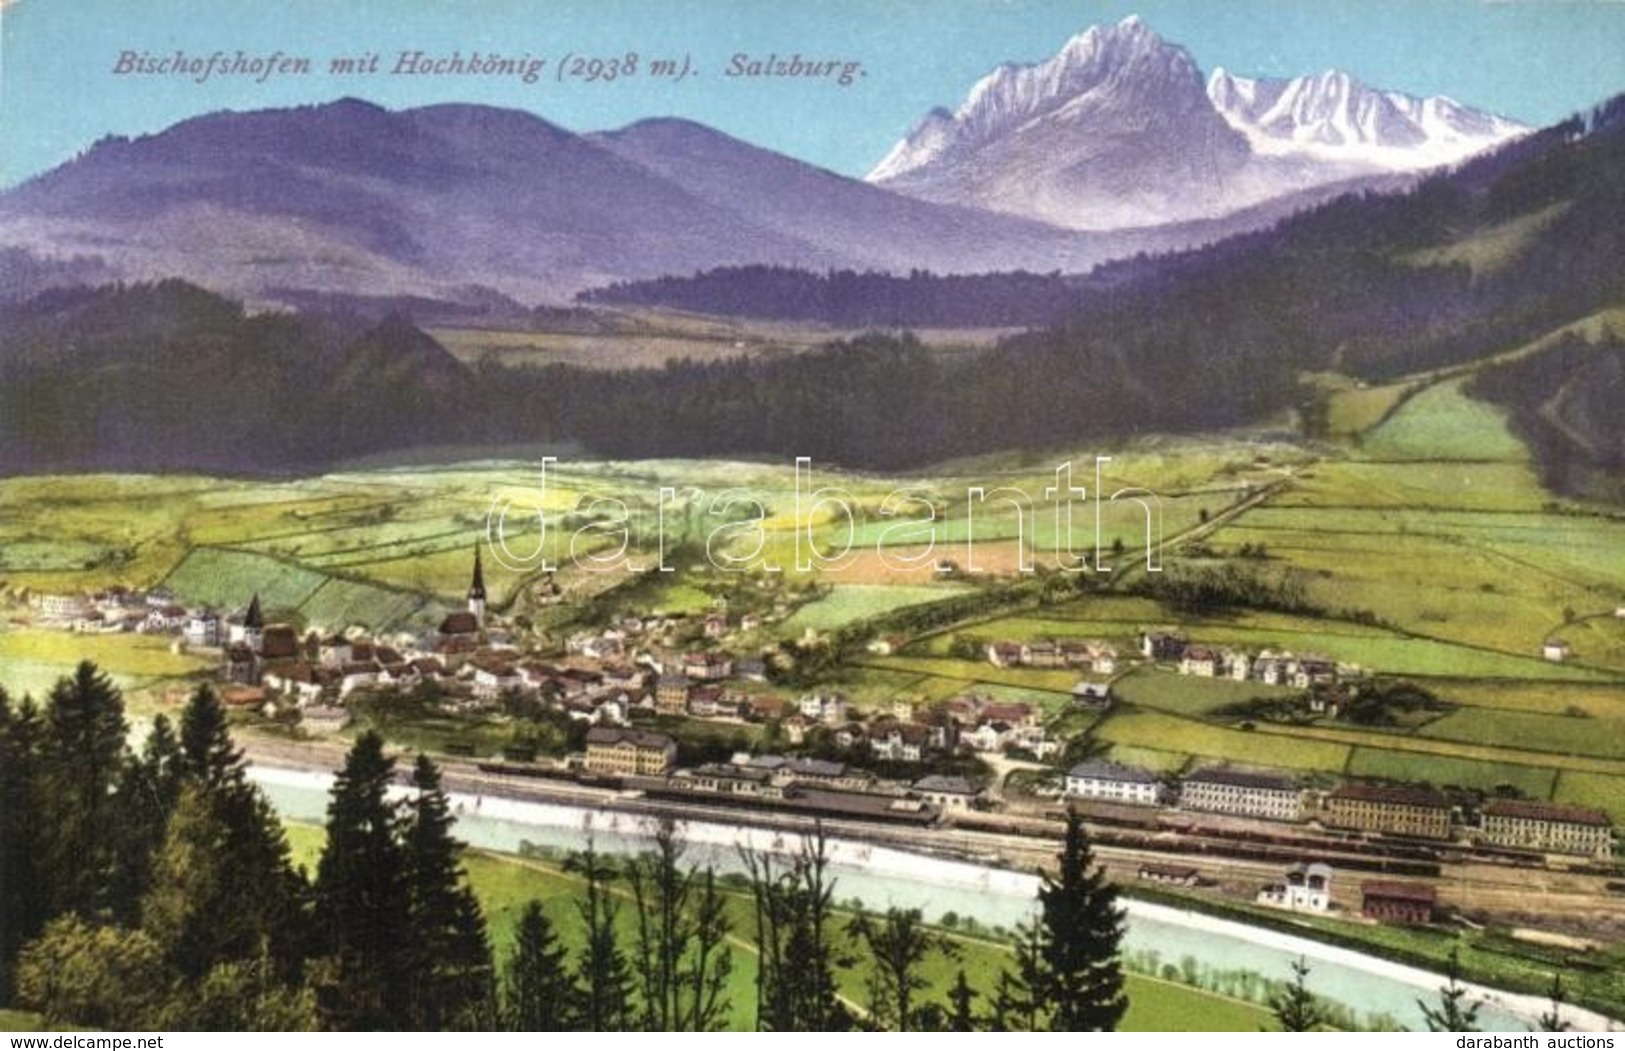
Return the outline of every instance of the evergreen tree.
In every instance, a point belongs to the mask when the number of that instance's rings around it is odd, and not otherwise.
[[[710,1031],[721,1027],[730,1006],[725,994],[733,958],[726,941],[729,929],[724,900],[717,888],[713,870],[685,869],[681,863],[683,848],[671,819],[664,819],[656,830],[655,849],[629,862],[626,872],[636,910],[635,966],[642,994],[642,1026],[649,1031]]]
[[[315,924],[326,958],[317,998],[327,1027],[337,1029],[397,1029],[411,1016],[408,1003],[411,951],[409,930],[410,906],[404,853],[398,839],[398,814],[385,795],[393,776],[393,762],[384,755],[382,738],[370,730],[357,739],[335,781],[328,808],[325,845],[318,863],[315,890]]]
[[[1124,912],[1117,904],[1117,890],[1096,867],[1081,816],[1069,811],[1058,874],[1044,879],[1038,894],[1040,909],[1039,930],[1044,973],[1041,984],[1035,988],[1039,1000],[1048,1008],[1050,1029],[1064,1032],[1114,1030],[1127,1008],[1119,950],[1124,931]]]
[[[140,756],[125,765],[118,793],[124,814],[121,830],[120,857],[113,892],[116,916],[122,923],[134,923],[138,918],[141,899],[149,887],[154,859],[163,842],[167,826],[178,801],[182,780],[179,743],[167,717],[159,713],[155,718]]]
[[[1325,1011],[1316,996],[1307,989],[1307,979],[1310,969],[1305,958],[1301,956],[1291,964],[1293,981],[1280,992],[1270,998],[1270,1005],[1282,1032],[1306,1032],[1315,1030],[1326,1022]]]
[[[17,953],[43,930],[46,917],[45,889],[38,870],[38,750],[41,727],[37,712],[27,698],[14,708],[4,690],[0,688],[0,889],[0,987],[0,1003],[10,1003]]]
[[[862,942],[870,962],[870,1013],[874,1022],[900,1032],[913,1031],[919,1023],[916,996],[929,985],[922,967],[933,952],[957,955],[953,944],[932,934],[925,926],[921,912],[916,909],[904,909],[889,908],[881,923],[866,914],[860,914],[849,924],[849,933]]]
[[[226,714],[213,688],[208,684],[199,684],[182,715],[180,732],[181,762],[187,776],[212,791],[240,783],[246,776],[241,753],[231,741]]]
[[[829,925],[833,910],[834,883],[828,880],[826,841],[821,826],[802,839],[801,849],[787,870],[777,870],[772,855],[742,851],[752,890],[758,951],[757,998],[757,1026],[761,1030],[827,1032],[849,1029],[852,1020],[836,995],[836,968],[850,962],[838,958],[831,943]]]
[[[41,778],[36,803],[40,808],[40,868],[51,917],[71,912],[87,917],[108,916],[112,911],[123,804],[115,792],[126,751],[127,726],[121,694],[93,663],[82,661],[72,677],[60,679],[50,693],[41,745]]]
[[[481,911],[459,862],[462,845],[451,835],[454,822],[438,769],[426,756],[418,756],[412,777],[416,794],[408,808],[404,832],[405,874],[412,959],[410,979],[408,1028],[421,1031],[477,1028],[490,1000],[494,974]]]
[[[1437,1006],[1431,1006],[1419,1000],[1418,1004],[1424,1015],[1429,1031],[1462,1033],[1476,1032],[1477,1016],[1483,1002],[1464,1003],[1469,992],[1460,982],[1459,950],[1453,948],[1448,960],[1446,971],[1447,983],[1439,991],[1441,997]]]
[[[580,875],[585,882],[585,892],[575,903],[584,928],[584,944],[579,961],[577,982],[582,990],[580,1023],[588,1032],[617,1032],[631,1029],[634,1016],[632,1001],[632,979],[625,956],[620,946],[616,926],[619,910],[611,895],[610,884],[615,876],[614,866],[597,854],[590,839],[586,850],[572,854],[566,863],[566,870]]]
[[[949,994],[950,1017],[949,1030],[956,1032],[969,1032],[978,1030],[977,1019],[974,1008],[976,993],[970,985],[965,972],[962,968],[957,971],[955,983]]]
[[[267,957],[279,981],[296,982],[309,946],[304,907],[309,889],[302,874],[293,867],[282,823],[257,786],[249,780],[241,753],[232,746],[223,711],[212,689],[204,684],[193,694],[182,716],[179,754],[175,759],[182,802],[176,806],[154,865],[157,872],[141,910],[142,922],[164,948],[172,965],[193,981],[223,964]]]
[[[534,899],[527,904],[517,924],[504,985],[504,1029],[521,1032],[564,1032],[576,1028],[576,1007],[582,993],[569,971],[567,955],[541,902]]]
[[[1046,980],[1042,941],[1038,927],[1031,923],[1022,923],[1017,929],[1014,947],[1015,971],[1002,970],[995,990],[992,1010],[989,1017],[989,1028],[993,1031],[1038,1031],[1043,1028],[1045,1007],[1039,992]]]
[[[231,922],[243,899],[243,889],[224,880],[227,833],[217,811],[200,788],[190,784],[183,789],[154,862],[152,888],[141,905],[141,927],[162,952],[169,965],[186,978],[196,980],[230,958]]]
[[[1551,1010],[1542,1014],[1538,1020],[1539,1030],[1545,1032],[1566,1032],[1572,1028],[1571,1023],[1561,1018],[1565,992],[1560,973],[1553,972],[1549,994]]]
[[[1027,993],[1019,985],[1018,981],[1009,970],[1000,970],[987,1020],[987,1030],[991,1032],[1016,1032],[1015,1020],[1023,1015],[1023,1001]]]

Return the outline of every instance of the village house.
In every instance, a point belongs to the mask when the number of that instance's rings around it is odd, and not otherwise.
[[[267,667],[262,676],[263,685],[268,689],[290,698],[302,709],[323,704],[325,699],[336,694],[336,678],[329,670],[314,667],[305,661],[286,661]]]
[[[912,789],[919,798],[938,807],[943,813],[960,812],[974,809],[982,795],[981,789],[966,778],[957,776],[929,775],[914,782]]]
[[[766,722],[772,720],[784,720],[787,709],[787,702],[781,698],[766,696],[752,696],[747,698],[743,708],[744,717],[753,722]]]
[[[1187,642],[1184,636],[1176,633],[1164,631],[1143,633],[1141,640],[1141,654],[1147,659],[1155,661],[1180,661],[1183,657]]]
[[[808,719],[831,725],[842,723],[847,720],[848,702],[842,694],[814,694],[806,694],[798,700],[799,712]]]
[[[975,752],[985,754],[1002,752],[1011,740],[1013,730],[1007,722],[988,721],[980,724],[973,730],[960,734],[960,742]]]
[[[334,633],[321,640],[318,646],[318,659],[323,667],[340,667],[351,662],[353,658],[353,652],[350,640],[342,635]]]
[[[1295,864],[1287,869],[1282,879],[1263,886],[1256,897],[1256,903],[1295,911],[1326,912],[1330,909],[1333,870],[1329,865],[1319,862]]]
[[[901,723],[894,720],[886,719],[878,721],[869,728],[868,737],[871,753],[878,760],[898,762],[919,762],[924,758],[929,736],[927,728],[911,723]]]
[[[189,615],[184,631],[184,636],[188,645],[194,647],[205,647],[212,648],[220,645],[222,637],[222,619],[212,610],[202,609]]]
[[[1607,861],[1613,854],[1613,829],[1609,817],[1601,811],[1589,808],[1521,800],[1496,800],[1485,805],[1481,811],[1480,839],[1497,846],[1585,856]]]
[[[319,734],[336,733],[346,728],[352,720],[352,714],[347,708],[320,704],[313,704],[302,707],[299,718],[304,729],[309,732]]]
[[[733,668],[732,656],[723,652],[693,652],[685,655],[683,662],[683,674],[692,680],[703,682],[724,680],[731,676]]]
[[[1157,805],[1161,800],[1161,780],[1149,770],[1101,759],[1090,759],[1076,765],[1065,774],[1064,793],[1074,798],[1140,805]]]
[[[1040,723],[1040,712],[1036,707],[1025,702],[998,702],[984,701],[980,706],[977,716],[979,721],[995,721],[1004,722],[1016,727],[1037,727]]]
[[[1223,768],[1209,768],[1185,778],[1181,787],[1180,804],[1187,809],[1281,821],[1298,821],[1302,819],[1302,793],[1294,783],[1280,777]]]
[[[1369,918],[1385,922],[1404,924],[1426,924],[1432,921],[1437,905],[1437,895],[1432,885],[1379,881],[1361,883],[1361,913]]]
[[[41,617],[46,620],[70,624],[91,609],[91,604],[87,596],[80,594],[48,594],[41,597],[39,605]]]
[[[738,717],[738,702],[730,703],[723,687],[717,685],[693,686],[688,692],[687,713],[697,718]]]
[[[107,619],[101,611],[87,607],[72,620],[71,630],[78,633],[100,634],[109,627]]]
[[[515,665],[501,659],[485,658],[473,660],[472,686],[474,697],[486,701],[494,701],[507,691],[523,689],[527,684],[526,679]]]
[[[1085,681],[1077,682],[1072,688],[1071,696],[1074,703],[1082,707],[1094,710],[1105,710],[1110,708],[1114,699],[1110,684],[1106,682]]]
[[[148,609],[141,626],[143,632],[151,634],[171,634],[183,631],[189,617],[187,610],[182,606],[172,603]]]
[[[1179,672],[1183,675],[1211,678],[1217,675],[1220,664],[1219,654],[1213,650],[1205,647],[1193,646],[1185,649],[1179,663]]]
[[[1545,660],[1553,662],[1562,662],[1572,656],[1572,650],[1569,644],[1563,639],[1551,639],[1542,644],[1542,656]]]
[[[1356,829],[1367,832],[1438,839],[1449,839],[1453,808],[1449,799],[1436,791],[1420,787],[1350,782],[1339,786],[1326,797],[1321,819],[1327,827]]]
[[[992,664],[998,667],[1013,667],[1023,663],[1023,648],[1020,644],[1009,642],[996,642],[987,644],[986,651],[987,659]]]
[[[669,773],[675,764],[677,756],[677,746],[674,740],[662,734],[628,729],[598,726],[590,729],[587,734],[584,767],[590,773],[613,776],[663,776]]]
[[[655,692],[656,711],[664,715],[681,715],[687,711],[689,692],[693,685],[687,677],[680,675],[662,675],[658,680]]]

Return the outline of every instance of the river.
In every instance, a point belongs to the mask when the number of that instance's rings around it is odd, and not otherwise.
[[[1354,1009],[1363,1019],[1382,1014],[1410,1029],[1426,1028],[1417,1000],[1435,1003],[1442,976],[1324,943],[1163,905],[1129,900],[1126,951],[1156,953],[1165,964],[1193,957],[1214,969],[1245,971],[1280,979],[1290,978],[1289,965],[1301,955],[1312,965],[1308,986],[1319,995]],[[1035,876],[857,842],[831,839],[828,848],[837,900],[860,899],[868,908],[920,908],[933,921],[951,911],[989,926],[1012,927],[1032,913],[1038,881]],[[515,854],[523,843],[565,850],[584,848],[590,835],[597,850],[626,855],[646,849],[651,831],[647,819],[635,815],[580,807],[451,793],[459,836],[473,847]],[[765,830],[691,821],[682,825],[689,859],[724,872],[742,871],[738,847],[779,852],[797,849],[797,837]],[[282,815],[292,821],[319,823],[324,819],[331,774],[257,766],[250,773]],[[1524,1031],[1548,1005],[1544,1000],[1474,986],[1473,994],[1485,1000],[1478,1019],[1485,1030]],[[1607,1018],[1568,1007],[1564,1016],[1583,1031],[1608,1029]]]

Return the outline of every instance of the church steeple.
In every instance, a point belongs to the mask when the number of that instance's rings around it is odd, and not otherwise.
[[[264,619],[259,595],[255,591],[243,620],[241,639],[253,652],[259,653],[263,645]]]
[[[476,542],[472,580],[467,596],[469,612],[473,614],[483,628],[484,624],[486,607],[486,592],[483,576],[483,570],[480,549]]]

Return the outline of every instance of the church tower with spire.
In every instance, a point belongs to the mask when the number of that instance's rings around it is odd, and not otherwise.
[[[264,629],[265,625],[259,595],[255,591],[243,620],[242,631],[242,641],[256,654],[262,651]]]
[[[472,580],[467,596],[468,610],[477,620],[481,628],[485,627],[486,604],[487,599],[479,544],[476,544]]]

